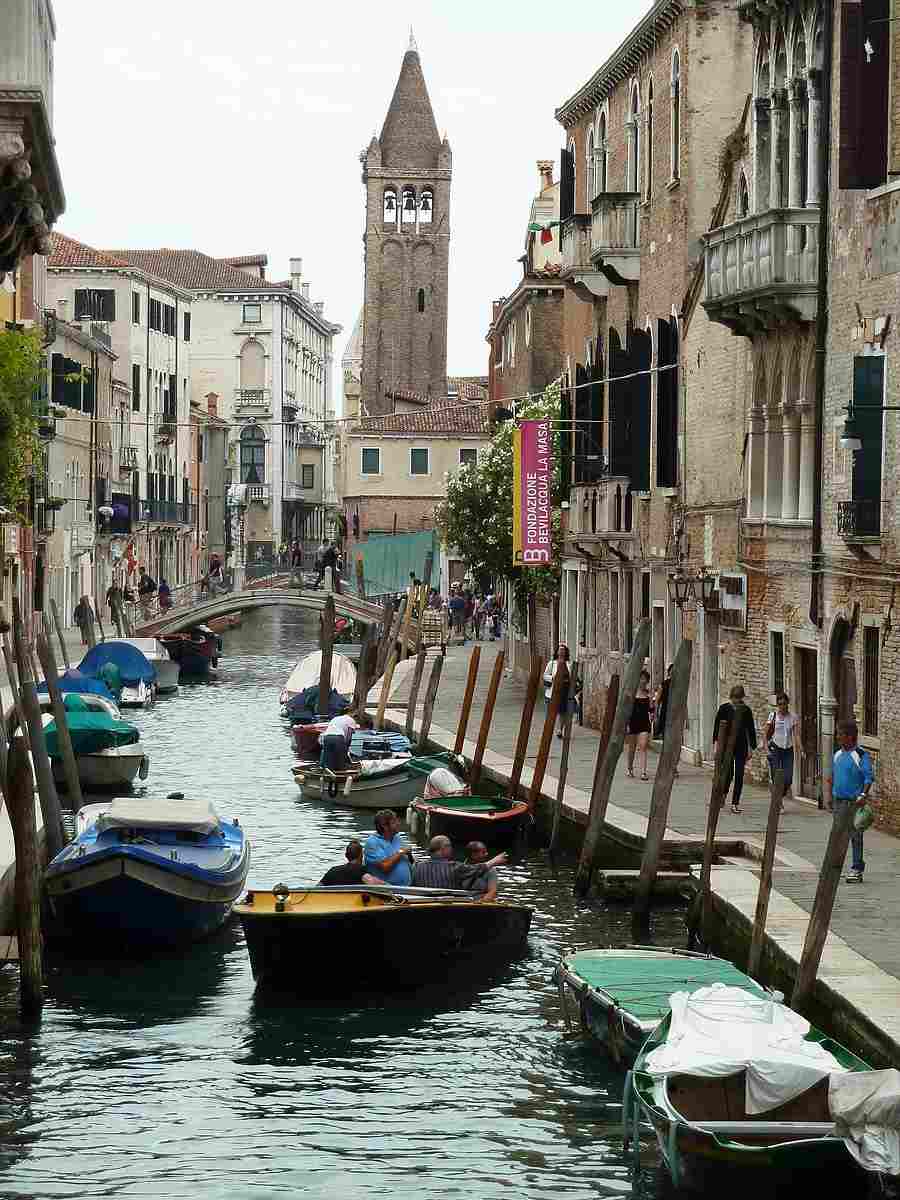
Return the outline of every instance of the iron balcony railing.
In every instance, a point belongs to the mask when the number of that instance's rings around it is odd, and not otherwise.
[[[837,527],[839,535],[847,541],[864,538],[878,538],[881,534],[881,499],[860,499],[862,500],[839,501],[837,505]]]
[[[138,469],[138,454],[137,447],[133,445],[124,445],[120,447],[119,460],[119,464],[120,472],[130,472]]]
[[[269,484],[249,484],[247,487],[247,500],[249,504],[255,502],[264,504],[269,502],[271,489]]]
[[[196,505],[170,500],[150,499],[142,502],[143,515],[145,520],[178,524],[193,525],[196,517]]]

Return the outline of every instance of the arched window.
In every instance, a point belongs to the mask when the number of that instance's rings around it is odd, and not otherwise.
[[[397,194],[395,188],[387,188],[384,193],[383,204],[383,210],[384,222],[390,224],[396,224],[397,216]]]
[[[632,89],[629,119],[629,132],[628,189],[633,192],[638,192],[640,187],[640,107],[639,92],[636,83]]]
[[[600,117],[598,129],[598,150],[599,156],[597,190],[598,194],[607,191],[607,168],[608,164],[607,131],[607,119],[605,111]]]
[[[646,139],[645,194],[647,201],[651,199],[653,180],[653,152],[654,148],[653,111],[653,83],[652,78],[648,81],[646,115]]]
[[[417,206],[415,190],[408,186],[403,188],[402,195],[401,217],[402,223],[415,223],[416,219]]]
[[[245,390],[262,390],[265,386],[265,353],[262,345],[257,341],[248,341],[241,350],[240,361],[240,389]]]
[[[431,223],[433,215],[434,201],[433,192],[431,188],[424,188],[422,191],[419,206],[419,220],[420,224]]]
[[[590,130],[587,141],[586,162],[587,168],[588,194],[588,201],[592,200],[597,193],[596,182],[596,154],[594,136],[593,130]]]
[[[744,171],[741,171],[738,183],[738,189],[737,208],[739,217],[743,218],[749,215],[750,205],[748,184]]]
[[[515,367],[517,344],[517,322],[514,320],[511,325],[510,330],[510,365]]]
[[[245,484],[258,485],[265,483],[265,436],[260,426],[251,423],[243,429],[240,436],[240,481]]]
[[[417,308],[419,313],[424,313],[425,309],[425,288],[419,288],[417,295]]]
[[[567,148],[571,156],[572,172],[572,195],[576,212],[578,208],[577,189],[577,167],[576,144],[574,139],[570,139]]]
[[[673,53],[670,86],[671,108],[671,177],[673,181],[680,179],[680,111],[681,103],[680,80],[680,60],[678,50]]]
[[[526,347],[531,345],[532,327],[532,310],[530,305],[525,309],[524,322],[524,338]]]

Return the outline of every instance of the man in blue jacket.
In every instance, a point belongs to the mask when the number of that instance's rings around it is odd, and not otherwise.
[[[866,751],[857,745],[858,727],[854,721],[843,721],[838,728],[838,740],[841,747],[834,753],[832,783],[832,805],[836,820],[842,816],[848,806],[861,806],[867,801],[869,792],[874,782],[874,775],[871,758]],[[863,831],[852,831],[851,837],[852,855],[852,867],[846,879],[850,882],[862,883],[865,866],[863,855]]]

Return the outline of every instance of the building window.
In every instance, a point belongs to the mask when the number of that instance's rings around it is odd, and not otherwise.
[[[163,304],[162,319],[163,317],[163,333],[168,336],[175,337],[177,329],[176,310],[174,306]]]
[[[784,633],[780,631],[770,631],[770,672],[771,691],[774,696],[785,690],[784,649]]]
[[[473,448],[459,448],[459,466],[477,466],[477,449]]]
[[[419,313],[424,313],[425,309],[425,288],[419,288],[417,295],[417,308]]]
[[[141,366],[138,364],[133,364],[132,369],[132,411],[139,412],[141,407]]]
[[[301,487],[305,489],[312,489],[315,485],[314,479],[315,471],[314,465],[303,464],[301,467]]]
[[[609,632],[610,642],[610,648],[614,651],[620,651],[619,588],[620,575],[612,571],[609,576],[610,586],[610,628]]]
[[[186,311],[183,315],[183,338],[184,342],[191,342],[191,313]]]
[[[429,450],[426,448],[410,448],[410,475],[429,475]]]
[[[242,317],[243,323],[261,323],[261,304],[243,304],[242,309]]]
[[[884,376],[884,357],[879,354],[854,357],[853,394],[853,415],[862,443],[861,448],[853,453],[850,516],[852,520],[852,531],[859,536],[878,536],[881,531],[880,523],[882,483]]]
[[[650,619],[651,576],[650,571],[642,572],[641,581],[641,619],[646,620]]]
[[[510,365],[514,367],[516,362],[517,340],[517,321],[513,320],[510,325],[509,338],[509,347]]]
[[[161,331],[161,300],[150,298],[148,308],[148,317],[149,329],[157,331]]]
[[[597,152],[598,156],[597,187],[597,194],[607,192],[608,161],[607,130],[607,117],[605,112],[599,117]]]
[[[402,194],[401,217],[402,224],[410,223],[414,224],[416,220],[417,208],[415,189],[408,186],[403,188]]]
[[[596,184],[596,151],[593,130],[590,130],[588,136],[586,158],[588,189],[588,200],[592,200],[597,193]]]
[[[380,448],[374,447],[364,447],[361,452],[361,475],[380,475],[381,471],[380,453]]]
[[[103,289],[76,289],[74,299],[74,317],[76,321],[84,319],[108,322],[115,321],[115,291]]]
[[[745,173],[741,170],[738,186],[738,201],[737,205],[739,218],[744,218],[748,216],[750,208],[749,189]]]
[[[645,200],[650,201],[652,192],[653,180],[653,153],[654,145],[653,138],[654,134],[653,125],[653,85],[652,78],[648,81],[646,115],[646,133]]]
[[[864,688],[863,733],[872,736],[878,736],[879,722],[879,666],[880,644],[880,627],[867,625],[864,629]]]
[[[262,391],[265,386],[265,353],[262,345],[257,341],[249,340],[241,350],[240,361],[240,387],[242,391]]]
[[[671,178],[673,182],[680,178],[680,141],[681,131],[680,127],[681,107],[680,64],[679,52],[675,50],[672,60],[670,85],[671,113],[670,131],[671,145],[670,157],[671,165]]]
[[[529,347],[531,343],[532,331],[532,309],[530,305],[525,309],[524,320],[524,336],[525,346]]]
[[[624,601],[624,618],[625,652],[630,653],[633,646],[634,620],[634,572],[626,571],[623,576],[623,580],[625,592]]]
[[[424,188],[421,194],[419,206],[419,224],[431,223],[433,216],[433,191],[429,188]]]
[[[383,219],[386,224],[396,224],[397,216],[397,194],[394,188],[387,188],[384,193],[383,202]]]
[[[629,139],[628,166],[628,184],[629,190],[636,193],[640,191],[641,153],[640,109],[639,92],[636,83],[632,89],[628,135]]]
[[[240,436],[240,480],[241,484],[260,485],[265,483],[265,438],[262,428],[252,423],[243,429]]]
[[[141,322],[141,300],[140,293],[134,292],[132,294],[132,323],[139,326]]]
[[[895,58],[891,20],[891,6],[887,0],[862,0],[862,3],[841,3],[840,8],[840,89],[838,145],[838,187],[847,189],[874,188],[888,181],[888,150],[891,126],[890,107],[894,88],[891,78],[891,65]]]

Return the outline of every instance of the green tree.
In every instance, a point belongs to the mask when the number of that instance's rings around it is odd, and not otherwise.
[[[538,568],[521,568],[513,565],[513,422],[499,423],[489,445],[479,452],[477,463],[465,466],[448,478],[446,497],[435,511],[436,524],[446,545],[456,547],[473,575],[512,580],[519,595],[530,593],[544,597],[558,592],[560,580],[561,532],[559,505],[562,500],[558,424],[553,432],[554,458],[552,491],[553,513],[553,551],[551,565]],[[560,385],[554,382],[541,394],[517,405],[516,418],[531,419],[546,417],[558,423],[560,412]]]
[[[0,503],[9,508],[23,509],[28,492],[29,478],[40,462],[39,447],[36,435],[36,416],[34,398],[45,370],[40,332],[34,329],[24,331],[8,330],[0,332]]]

